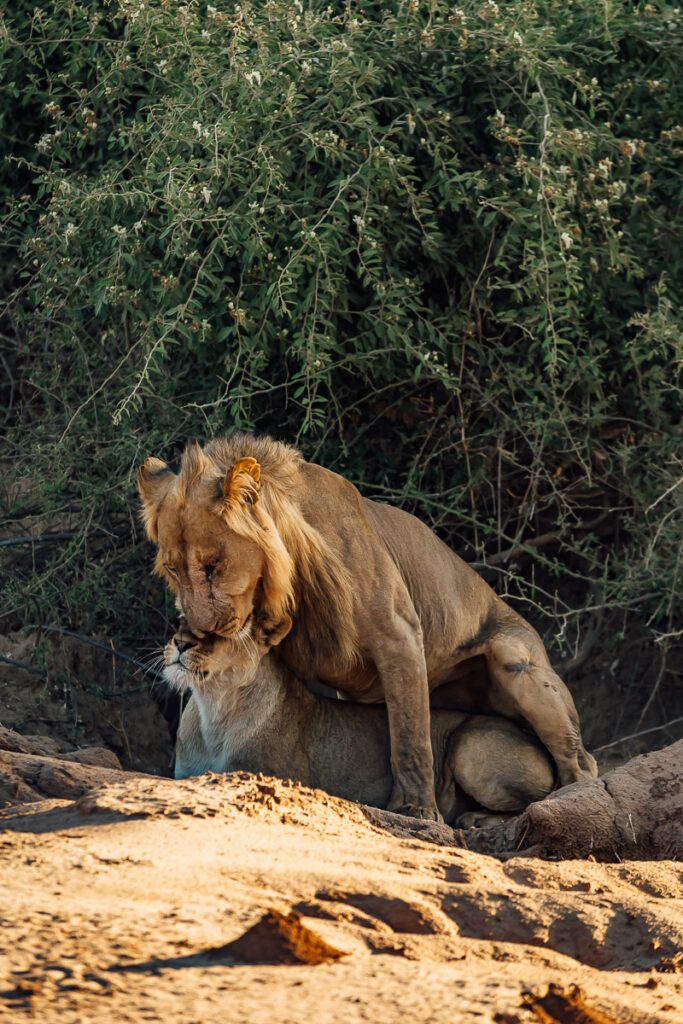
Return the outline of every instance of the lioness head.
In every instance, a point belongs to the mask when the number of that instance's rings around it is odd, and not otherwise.
[[[260,466],[253,457],[241,458],[226,469],[195,444],[185,449],[178,475],[159,459],[149,457],[139,469],[138,482],[146,533],[158,545],[155,572],[166,579],[191,630],[198,636],[208,632],[232,637],[246,626],[256,608],[267,609],[272,622],[282,621],[291,606],[293,565],[271,518],[260,501]]]
[[[165,667],[162,675],[168,683],[180,690],[188,688],[201,690],[204,685],[219,676],[222,684],[246,685],[252,681],[256,674],[260,660],[268,650],[278,644],[291,629],[292,619],[287,615],[281,622],[264,630],[257,625],[252,631],[232,637],[226,637],[215,634],[204,634],[201,638],[192,633],[184,620],[164,650]]]

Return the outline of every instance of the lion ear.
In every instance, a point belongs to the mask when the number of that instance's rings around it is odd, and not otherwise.
[[[156,458],[150,456],[138,469],[138,488],[142,503],[142,517],[146,533],[149,539],[156,543],[158,539],[157,521],[159,508],[172,483],[175,479],[175,475],[167,464]]]
[[[255,505],[259,500],[260,464],[253,457],[245,457],[235,463],[226,475],[223,490],[225,507],[231,508],[239,504]]]
[[[281,619],[276,622],[271,621],[264,616],[257,620],[253,632],[253,637],[256,642],[268,649],[278,645],[287,635],[290,631],[292,627],[292,617],[286,614]]]

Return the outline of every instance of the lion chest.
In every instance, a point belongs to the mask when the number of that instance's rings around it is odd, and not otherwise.
[[[217,772],[242,771],[263,771],[263,750],[268,748],[273,739],[274,723],[263,709],[234,702],[198,697],[197,701],[201,726],[202,740],[209,756],[210,770]]]

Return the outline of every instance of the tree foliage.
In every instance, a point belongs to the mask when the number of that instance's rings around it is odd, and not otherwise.
[[[577,0],[352,3],[287,0],[199,3],[58,0],[42,8],[19,0],[2,21],[4,317],[7,352],[8,449],[17,476],[6,493],[23,528],[31,511],[74,534],[62,546],[45,545],[10,572],[2,604],[24,615],[37,599],[44,613],[132,631],[123,597],[141,599],[145,570],[128,537],[135,466],[150,452],[172,458],[190,435],[204,438],[238,427],[273,433],[361,485],[364,493],[414,510],[488,575],[525,612],[548,616],[558,644],[571,648],[596,612],[612,608],[625,631],[635,613],[665,645],[677,636],[675,596],[680,583],[680,283],[683,277],[680,225],[680,10],[666,3]]]

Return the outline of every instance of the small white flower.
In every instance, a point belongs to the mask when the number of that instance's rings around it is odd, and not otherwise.
[[[602,213],[606,211],[608,207],[608,199],[594,199],[594,205],[598,212]]]
[[[558,176],[564,180],[571,174],[571,168],[566,165],[560,165],[557,169]]]
[[[251,86],[255,83],[260,87],[262,79],[259,71],[254,71],[245,74],[245,77]]]
[[[205,186],[201,189],[201,194],[205,204],[209,204],[211,197],[211,193],[209,189]]]
[[[356,215],[352,218],[357,228],[360,235],[365,227],[365,220],[361,217]]]
[[[517,44],[521,46],[523,43],[523,38],[521,34],[517,31],[516,30],[513,34],[513,39]]]
[[[161,74],[165,73],[168,67],[169,62],[167,59],[163,59],[156,63],[156,67]]]
[[[203,29],[201,33],[202,38],[207,42],[211,40],[211,34],[209,30],[205,29]]]
[[[199,138],[202,136],[203,130],[201,123],[195,120],[192,125],[193,128],[196,132]]]
[[[143,229],[144,226],[142,221],[138,219],[133,225],[133,229],[136,235],[139,235]]]
[[[563,232],[560,236],[560,241],[564,248],[568,250],[572,247],[574,240],[572,236],[568,232]]]
[[[77,227],[73,222],[69,222],[66,227],[65,232],[65,238],[68,243],[73,236],[77,233]]]
[[[124,239],[127,235],[127,229],[117,224],[114,224],[112,228],[113,233],[118,237]]]
[[[217,8],[208,4],[207,9],[207,15],[210,20],[215,20],[217,16]]]
[[[599,161],[598,166],[598,172],[601,177],[605,180],[609,179],[612,162],[610,158],[604,158]]]
[[[411,135],[415,132],[416,124],[412,114],[408,113],[406,116],[407,126],[408,124],[408,130]]]

